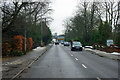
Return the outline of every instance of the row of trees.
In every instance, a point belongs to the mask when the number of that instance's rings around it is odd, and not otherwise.
[[[78,10],[76,12],[75,16],[66,20],[65,20],[64,24],[66,28],[65,32],[66,38],[66,40],[70,41],[71,40],[77,40],[81,41],[84,45],[92,45],[96,43],[99,44],[106,45],[106,40],[109,39],[113,39],[116,45],[119,46],[120,46],[119,42],[120,40],[119,33],[120,29],[119,31],[117,24],[118,18],[118,4],[115,2],[110,1],[110,2],[80,2],[78,6]]]
[[[12,38],[16,35],[21,35],[25,37],[26,38],[27,38],[31,37],[33,40],[33,46],[34,48],[41,45],[41,40],[46,46],[51,40],[51,32],[48,26],[49,23],[51,19],[50,15],[52,11],[52,10],[49,5],[50,5],[51,2],[47,0],[47,3],[46,1],[34,2],[31,1],[31,2],[11,1],[13,2],[3,2],[0,4],[1,6],[0,8],[2,12],[2,40],[3,44],[7,39],[10,42],[12,42]]]

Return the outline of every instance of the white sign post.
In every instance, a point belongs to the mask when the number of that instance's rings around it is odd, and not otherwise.
[[[107,40],[107,46],[114,45],[113,40]]]

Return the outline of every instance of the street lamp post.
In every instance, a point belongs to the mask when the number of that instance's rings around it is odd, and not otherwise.
[[[42,9],[43,11],[44,2],[41,3],[43,3],[41,7],[41,46],[43,46],[43,19],[45,19],[45,27],[46,25],[46,18],[43,18],[42,15],[43,14]]]
[[[41,44],[40,45],[42,46],[43,41],[42,43],[42,37],[43,39],[42,35],[43,31],[42,33],[43,29],[42,20],[42,14],[41,17]],[[42,6],[41,8],[41,15],[42,13]]]
[[[46,28],[46,18],[43,18],[41,20],[41,46],[43,46],[43,25],[42,20],[44,19],[44,23],[45,21],[44,25]]]
[[[120,0],[118,3],[118,11],[120,17]]]
[[[119,27],[120,25],[120,0],[118,3],[118,22],[117,23]]]
[[[26,15],[25,18],[26,24],[24,30],[25,28],[24,33],[24,54],[26,54],[26,49],[27,51],[26,46],[26,32],[27,22]],[[26,6],[25,8],[25,16],[26,14]]]

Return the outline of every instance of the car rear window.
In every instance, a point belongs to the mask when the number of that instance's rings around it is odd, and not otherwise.
[[[80,45],[81,47],[81,43],[79,42],[73,42],[73,45]]]

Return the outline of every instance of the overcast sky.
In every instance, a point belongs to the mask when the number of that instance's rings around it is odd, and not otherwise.
[[[65,19],[72,17],[74,15],[77,8],[76,6],[77,6],[79,1],[85,1],[92,2],[92,0],[51,0],[52,2],[52,4],[51,5],[53,10],[54,10],[52,14],[52,18],[55,19],[51,22],[50,27],[50,28],[52,32],[52,34],[56,33],[61,34],[63,34],[65,29],[63,25]],[[95,0],[93,1],[100,2],[109,1],[109,0]],[[116,2],[119,0],[110,0],[111,1],[115,1]]]
[[[50,0],[52,1],[52,5],[51,3],[52,7],[53,11],[54,10],[52,14],[52,18],[55,19],[51,22],[50,27],[51,31],[52,29],[52,33],[55,33],[62,34],[64,31],[63,21],[67,18],[71,17],[71,15],[72,17],[76,9],[77,4],[77,0]]]

